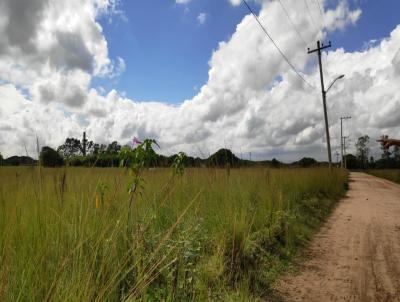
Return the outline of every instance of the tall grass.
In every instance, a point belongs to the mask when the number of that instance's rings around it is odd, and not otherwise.
[[[183,176],[172,176],[169,170],[160,169],[144,172],[144,187],[134,197],[131,208],[127,191],[128,178],[124,169],[100,169],[70,168],[66,169],[0,168],[0,301],[203,301],[207,300],[252,301],[267,295],[270,286],[289,261],[306,242],[344,190],[347,175],[339,170],[331,172],[325,169],[301,169],[271,170],[259,168],[234,170],[204,169],[188,169]]]
[[[369,174],[395,182],[400,184],[400,170],[398,169],[384,169],[380,170],[372,170],[368,171]]]

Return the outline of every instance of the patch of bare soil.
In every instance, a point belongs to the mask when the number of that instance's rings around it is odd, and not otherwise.
[[[312,241],[306,260],[302,263],[297,273],[284,277],[277,286],[277,290],[282,296],[283,301],[367,301],[400,302],[400,186],[388,181],[362,173],[351,173],[350,188],[346,197],[338,205],[327,222]]]

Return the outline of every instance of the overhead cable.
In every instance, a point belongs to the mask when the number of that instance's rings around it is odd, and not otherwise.
[[[242,1],[253,16],[256,21],[267,36],[273,44],[283,58],[300,79],[310,87],[315,89],[315,87],[308,82],[304,77],[294,66],[280,48],[270,35],[266,29],[260,21],[257,16],[254,12],[249,5],[246,0],[242,0]]]

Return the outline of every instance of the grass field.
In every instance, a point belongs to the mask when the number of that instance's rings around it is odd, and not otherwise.
[[[127,191],[128,177],[124,169],[102,169],[70,168],[50,169],[1,167],[0,172],[0,301],[203,301],[210,300],[233,301],[254,301],[269,294],[270,286],[306,242],[345,190],[348,175],[339,169],[330,173],[327,169],[283,169],[271,170],[263,168],[245,169],[188,169],[183,176],[172,176],[171,170],[163,169],[145,171],[143,186],[130,202],[131,197]]]
[[[383,169],[381,170],[372,170],[368,171],[369,174],[392,181],[398,183],[400,183],[400,170],[396,169]]]

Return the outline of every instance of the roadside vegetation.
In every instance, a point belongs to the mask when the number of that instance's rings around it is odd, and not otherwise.
[[[84,133],[83,139],[71,138],[67,138],[63,144],[54,149],[45,145],[37,156],[40,160],[41,165],[47,167],[60,167],[65,165],[71,167],[119,167],[121,158],[121,151],[140,141],[136,137],[129,143],[125,145],[121,145],[116,141],[106,144],[100,144],[89,141]],[[222,148],[213,153],[204,154],[200,149],[201,158],[185,155],[185,167],[220,167],[224,168],[228,165],[231,167],[251,167],[260,166],[273,168],[284,167],[309,167],[328,166],[327,162],[317,162],[314,158],[305,157],[297,161],[290,163],[283,163],[274,158],[271,160],[251,160],[251,153],[236,155],[230,149]],[[12,156],[4,158],[0,155],[0,166],[15,166],[38,165],[39,161],[29,156],[28,151],[25,156]],[[165,168],[171,166],[179,155],[175,154],[167,156],[157,153],[158,148],[155,148],[151,163],[151,167]],[[37,146],[38,151],[40,146]]]
[[[184,169],[184,154],[179,155],[170,169],[146,169],[146,161],[151,158],[144,145],[141,152],[122,151],[125,168],[84,168],[0,167],[0,301],[204,301],[211,300],[234,301],[255,301],[269,295],[270,286],[306,243],[345,190],[347,173],[338,169],[331,172],[325,168],[299,169],[273,169],[261,168],[229,169],[210,168]]]
[[[400,184],[400,169],[384,169],[382,170],[369,170],[368,173],[375,176],[389,180]]]

